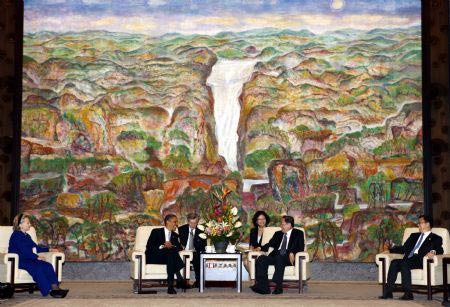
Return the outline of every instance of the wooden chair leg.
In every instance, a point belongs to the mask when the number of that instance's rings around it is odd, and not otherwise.
[[[433,263],[433,261],[432,259],[428,259],[427,262],[427,298],[428,300],[432,300],[432,294],[431,277],[431,263]]]
[[[142,288],[142,268],[143,270],[142,256],[138,255],[136,257],[138,260],[138,289],[137,294],[155,294],[158,292],[154,290],[149,290],[143,291]]]
[[[383,258],[381,259],[382,273],[382,295],[384,296],[386,295],[385,290],[386,292],[386,265],[385,258]]]

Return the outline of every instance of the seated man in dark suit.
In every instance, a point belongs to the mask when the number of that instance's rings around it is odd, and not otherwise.
[[[178,252],[182,249],[178,234],[174,231],[177,229],[178,221],[176,216],[172,214],[168,214],[164,220],[164,227],[162,228],[153,229],[148,240],[146,247],[146,264],[167,264],[167,271],[168,293],[173,295],[177,293],[173,286],[175,273],[177,277],[177,288],[186,288],[185,281],[179,271],[185,266]]]
[[[201,239],[199,236],[202,232],[197,226],[199,222],[199,218],[198,214],[194,213],[189,213],[187,217],[188,224],[179,227],[179,233],[181,245],[187,250],[193,251],[193,264],[195,275],[195,281],[193,285],[194,289],[199,287],[200,273],[200,253],[205,251],[206,241],[205,239]]]
[[[276,283],[276,287],[272,294],[279,294],[283,293],[282,283],[286,266],[294,265],[295,257],[295,253],[304,251],[305,244],[303,232],[294,228],[294,220],[292,216],[282,216],[281,231],[277,231],[266,245],[256,249],[257,250],[267,251],[271,246],[274,250],[267,256],[259,256],[256,261],[256,268],[255,285],[250,288],[255,292],[261,294],[270,294],[268,275],[268,265],[275,265],[275,270],[272,281]]]
[[[397,278],[398,273],[401,272],[402,285],[404,294],[400,299],[403,300],[413,300],[413,295],[411,291],[411,269],[423,269],[423,259],[426,255],[430,258],[437,254],[443,254],[442,242],[443,242],[441,237],[431,232],[432,225],[432,221],[431,217],[422,214],[419,218],[418,228],[420,232],[412,233],[402,246],[395,247],[390,249],[390,252],[404,254],[403,259],[397,259],[392,261],[389,268],[386,287],[383,294],[379,299],[392,299],[395,282]]]

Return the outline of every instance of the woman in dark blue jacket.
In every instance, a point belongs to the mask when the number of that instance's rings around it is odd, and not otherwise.
[[[46,262],[44,257],[37,254],[43,252],[49,252],[48,248],[38,246],[27,233],[31,226],[29,217],[23,214],[19,214],[14,218],[13,225],[14,231],[10,238],[8,251],[11,253],[16,253],[19,257],[19,268],[27,271],[32,277],[37,284],[40,291],[43,296],[47,296],[49,293],[52,297],[61,298],[67,296],[68,290],[59,289],[58,279],[52,265],[50,263]],[[36,249],[36,254],[33,250],[34,247]]]

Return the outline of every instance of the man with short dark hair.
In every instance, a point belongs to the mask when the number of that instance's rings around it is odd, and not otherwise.
[[[302,231],[294,228],[294,220],[292,216],[282,216],[281,230],[276,232],[268,243],[260,248],[262,251],[266,251],[270,248],[275,249],[267,256],[263,255],[258,257],[256,261],[256,268],[255,285],[250,288],[255,292],[261,294],[270,294],[270,291],[268,277],[268,269],[269,265],[275,265],[275,271],[271,281],[276,282],[276,287],[272,294],[279,294],[283,293],[282,283],[286,266],[294,265],[295,257],[295,253],[304,251],[305,244],[304,241],[304,235]]]
[[[185,250],[193,251],[193,264],[195,275],[195,281],[192,287],[197,288],[199,287],[200,273],[200,253],[205,251],[206,244],[206,240],[199,237],[199,234],[204,233],[197,227],[199,222],[199,218],[198,214],[194,213],[189,213],[187,216],[187,224],[180,226],[178,230],[179,231],[180,241]]]
[[[173,284],[174,282],[174,275],[177,275],[177,287],[186,288],[185,281],[181,275],[180,270],[185,266],[178,252],[183,249],[182,248],[180,243],[178,234],[175,232],[178,225],[178,220],[176,216],[172,214],[168,214],[164,220],[164,227],[153,229],[148,240],[146,247],[146,264],[167,264],[167,270],[168,294],[177,294]]]
[[[383,295],[378,298],[383,299],[392,299],[395,282],[397,278],[398,273],[401,272],[401,277],[404,294],[400,299],[403,300],[413,300],[411,281],[411,269],[423,269],[423,258],[426,256],[430,258],[437,254],[443,254],[442,242],[443,242],[441,237],[431,232],[432,225],[432,221],[431,217],[425,215],[421,215],[418,222],[419,232],[411,234],[409,238],[405,242],[403,246],[394,247],[390,249],[390,252],[404,254],[403,259],[397,259],[392,261],[389,268],[386,287]]]

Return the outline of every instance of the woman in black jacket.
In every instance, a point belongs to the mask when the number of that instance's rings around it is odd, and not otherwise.
[[[253,225],[255,226],[251,229],[250,236],[250,249],[253,250],[257,250],[259,251],[262,245],[262,241],[264,232],[264,228],[269,225],[270,221],[270,217],[263,211],[257,211],[254,215],[252,219]]]
[[[264,228],[270,223],[270,217],[263,211],[257,211],[253,216],[252,221],[254,226],[250,232],[250,236],[249,251],[260,251],[261,249],[264,232]],[[243,261],[245,267],[249,272],[249,263],[247,253]]]

